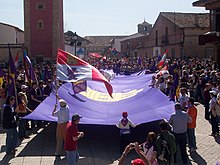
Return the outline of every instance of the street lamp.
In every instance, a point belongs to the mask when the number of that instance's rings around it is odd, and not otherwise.
[[[71,39],[74,44],[74,45],[75,53],[74,51],[76,57],[77,55],[76,48],[78,36],[77,37],[76,31],[73,35],[73,37]]]

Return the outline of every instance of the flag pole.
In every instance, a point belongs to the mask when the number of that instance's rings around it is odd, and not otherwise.
[[[57,101],[58,98],[58,87],[57,80],[58,82],[57,77],[57,71],[58,59],[58,55],[57,53],[56,61],[56,66],[55,79],[55,85],[56,99],[56,106],[58,102],[58,99]],[[58,54],[59,51],[57,51]],[[58,47],[58,49],[59,49],[59,48]]]
[[[14,92],[15,96],[16,104],[16,108],[18,105],[18,101],[17,94],[16,83],[15,85],[16,81],[15,79],[16,77],[16,73],[14,73],[14,77],[10,75],[11,72],[10,65],[9,68],[9,76],[11,76],[13,78],[13,82],[14,86],[13,84],[14,90],[15,94]],[[10,45],[8,42],[9,56],[11,56]],[[13,60],[12,62],[14,62]]]
[[[13,81],[14,85],[15,96],[16,104],[16,108],[18,106],[18,102],[17,91],[15,82],[15,78],[13,78],[14,83]]]

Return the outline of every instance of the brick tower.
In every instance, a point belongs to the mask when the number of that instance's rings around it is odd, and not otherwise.
[[[38,61],[50,59],[56,59],[57,51],[58,48],[64,49],[64,40],[63,17],[63,0],[24,0],[24,23],[25,41],[25,45],[28,49],[29,56],[34,59]]]

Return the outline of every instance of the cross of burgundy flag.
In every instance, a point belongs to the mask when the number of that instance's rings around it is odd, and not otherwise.
[[[98,69],[97,69],[88,63],[77,57],[67,52],[60,49],[58,49],[57,60],[57,79],[60,80],[68,82],[76,82],[82,80],[90,80],[104,82],[104,83],[109,94],[112,97],[113,88],[106,78],[100,73]]]

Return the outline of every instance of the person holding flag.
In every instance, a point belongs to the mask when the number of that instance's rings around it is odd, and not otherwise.
[[[58,117],[56,132],[56,147],[55,156],[60,156],[63,148],[63,141],[65,144],[66,136],[66,127],[69,121],[69,108],[66,101],[62,99],[60,99],[59,101],[60,107],[58,111],[57,108],[57,104],[55,104],[54,111],[53,109],[52,116]],[[58,94],[57,97],[58,99]]]

